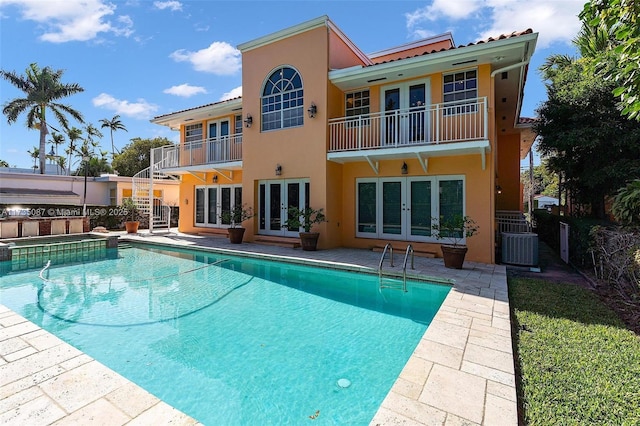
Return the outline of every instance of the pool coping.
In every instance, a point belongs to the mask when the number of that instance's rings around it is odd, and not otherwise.
[[[374,425],[388,424],[461,425],[491,424],[518,425],[516,391],[506,270],[505,266],[466,262],[463,270],[444,269],[442,259],[416,258],[416,271],[409,277],[432,281],[428,278],[442,277],[453,286],[427,330],[370,423]],[[195,420],[158,399],[111,370],[0,304],[0,424],[22,419],[31,424],[69,423],[109,418],[109,424],[143,424],[156,423],[199,424]],[[264,258],[285,258],[288,262],[320,265],[371,273],[377,270],[379,254],[368,250],[337,249],[308,252],[294,249],[245,243],[240,247],[229,244],[226,239],[213,237],[198,239],[190,235],[150,236],[144,234],[120,239]],[[392,273],[399,274],[397,267]]]

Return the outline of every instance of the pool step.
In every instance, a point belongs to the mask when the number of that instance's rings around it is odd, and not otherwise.
[[[403,290],[406,288],[403,282],[402,278],[392,278],[388,276],[383,276],[380,280],[379,284],[381,289],[383,288]]]
[[[437,256],[436,252],[428,249],[414,246],[416,245],[413,242],[414,254],[416,256],[428,258],[436,258]],[[402,255],[403,257],[408,243],[399,243],[397,244],[392,244],[395,255],[400,254],[400,261]],[[385,245],[383,244],[379,244],[372,247],[372,251],[381,253],[384,249]]]
[[[299,238],[294,238],[271,236],[259,235],[255,237],[254,242],[258,244],[277,246],[283,247],[294,248],[298,248],[301,246]]]

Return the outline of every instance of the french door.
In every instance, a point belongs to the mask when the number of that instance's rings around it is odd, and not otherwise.
[[[304,208],[309,206],[309,179],[281,179],[279,180],[265,180],[259,182],[259,207],[258,211],[259,227],[259,233],[269,235],[297,237],[299,230],[282,228],[288,217],[288,208],[293,207]]]
[[[207,143],[208,163],[227,161],[228,148],[227,148],[230,131],[230,125],[229,120],[208,121],[208,139]]]
[[[430,83],[428,79],[417,81],[407,82],[400,84],[384,86],[381,92],[381,101],[384,106],[384,119],[381,120],[383,145],[399,145],[425,142],[429,142],[429,115],[425,108],[430,102]]]
[[[446,217],[464,213],[464,181],[460,176],[447,177],[411,177],[367,178],[359,179],[357,183],[357,211],[356,236],[363,237],[415,241],[435,241],[431,228],[434,221],[442,215]]]
[[[238,205],[242,205],[242,187],[239,185],[215,185],[211,186],[197,186],[195,190],[195,225],[207,227],[226,227],[231,223],[225,222],[221,219],[221,215],[225,212],[231,211],[232,207]]]

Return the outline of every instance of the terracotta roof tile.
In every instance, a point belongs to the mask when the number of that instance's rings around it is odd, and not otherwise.
[[[411,56],[374,63],[373,65],[377,65],[385,63],[389,63],[400,60],[409,59],[413,57],[423,56],[425,55],[463,48],[481,44],[488,43],[499,40],[503,40],[533,33],[533,30],[529,28],[529,29],[522,31],[517,32],[513,32],[509,34],[502,34],[497,37],[492,37],[465,45],[461,45],[456,47],[444,48],[437,50],[426,51],[421,54],[418,54]]]
[[[518,124],[530,124],[535,123],[539,120],[537,118],[521,117],[520,117],[518,121]]]

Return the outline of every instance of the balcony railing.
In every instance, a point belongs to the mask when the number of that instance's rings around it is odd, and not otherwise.
[[[333,119],[329,120],[330,145],[329,152],[368,150],[430,144],[484,140],[488,140],[488,124],[487,99],[484,97],[462,101],[429,105],[422,107],[416,107]]]
[[[238,161],[242,161],[242,133],[195,141],[188,142],[175,146],[165,146],[154,149],[153,156],[155,162],[159,170],[166,169],[225,163]]]

